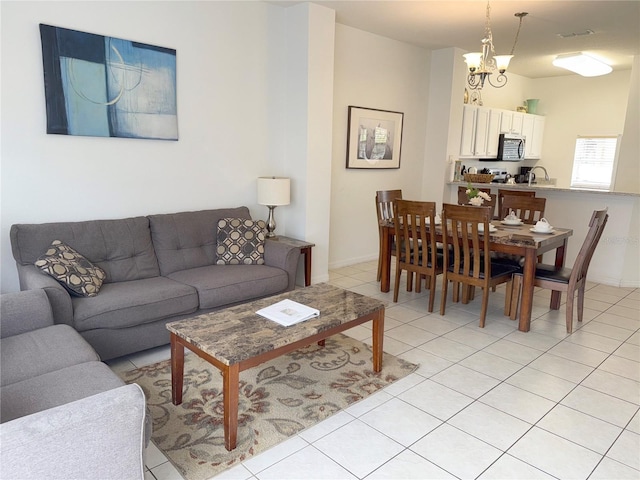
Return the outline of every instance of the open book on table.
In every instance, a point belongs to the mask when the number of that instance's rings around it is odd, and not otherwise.
[[[286,299],[257,311],[257,314],[285,326],[289,326],[319,316],[320,314],[319,310],[307,306],[288,299]]]

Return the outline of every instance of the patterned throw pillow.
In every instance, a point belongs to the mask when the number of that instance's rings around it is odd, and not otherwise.
[[[39,268],[44,272],[50,275],[63,285],[71,294],[84,297],[93,297],[97,295],[106,276],[105,272],[99,267],[94,265],[82,255],[69,246],[59,240],[55,240],[43,255],[36,260],[35,266]]]
[[[234,265],[249,264],[264,265],[265,222],[261,220],[255,221],[247,219],[233,218],[225,218],[218,221],[217,240],[217,260],[216,264],[223,265]]]

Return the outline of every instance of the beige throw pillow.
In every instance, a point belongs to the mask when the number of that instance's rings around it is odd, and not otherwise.
[[[226,218],[219,220],[217,230],[217,265],[246,265],[250,264],[263,265],[264,263],[265,222],[261,220],[255,221],[247,219],[233,218]]]
[[[63,285],[71,294],[84,297],[93,297],[97,295],[106,276],[105,272],[99,267],[94,265],[82,255],[69,246],[59,240],[54,240],[45,253],[36,260],[35,266],[39,268],[44,272],[50,275]]]

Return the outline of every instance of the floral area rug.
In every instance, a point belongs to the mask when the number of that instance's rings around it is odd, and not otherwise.
[[[229,453],[224,447],[222,377],[220,371],[194,354],[185,355],[183,404],[176,406],[172,405],[170,364],[168,360],[127,372],[122,375],[126,383],[138,383],[145,392],[153,420],[152,440],[187,480],[199,480],[209,478],[267,449],[377,391],[414,371],[418,366],[388,354],[384,354],[382,371],[376,374],[372,369],[372,355],[370,347],[349,337],[339,334],[327,339],[324,347],[314,344],[240,373],[240,385],[237,448]]]

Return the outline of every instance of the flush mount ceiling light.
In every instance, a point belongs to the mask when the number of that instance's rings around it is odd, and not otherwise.
[[[510,55],[497,55],[494,48],[492,32],[490,22],[490,5],[487,1],[485,24],[485,33],[482,42],[482,52],[465,53],[464,57],[469,71],[467,79],[468,86],[472,90],[476,90],[480,91],[484,86],[486,80],[492,87],[499,88],[503,86],[507,83],[507,77],[505,72],[513,56],[518,38],[523,19],[529,13],[523,12],[514,14],[520,20],[514,43]],[[498,75],[492,80],[491,75],[497,71]]]
[[[612,71],[612,67],[601,61],[589,55],[579,52],[577,53],[559,55],[552,62],[554,66],[560,67],[576,73],[582,76],[589,77],[604,75],[609,73]]]

